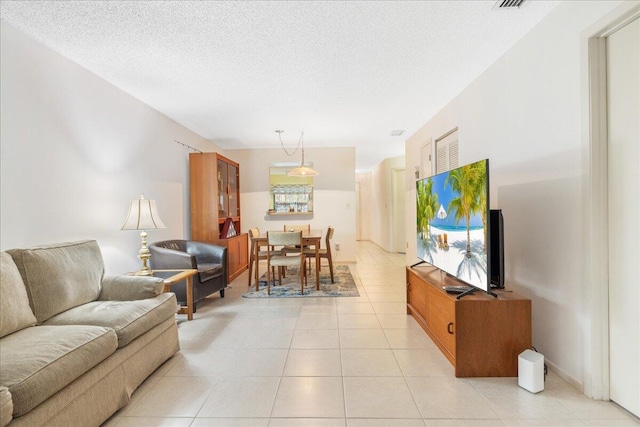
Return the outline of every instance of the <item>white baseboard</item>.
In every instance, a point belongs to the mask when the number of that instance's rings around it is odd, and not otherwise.
[[[572,386],[584,394],[584,384],[580,381],[561,369],[556,365],[549,361],[550,360],[545,359],[545,364],[547,365],[548,369],[552,371],[560,377],[568,382]]]

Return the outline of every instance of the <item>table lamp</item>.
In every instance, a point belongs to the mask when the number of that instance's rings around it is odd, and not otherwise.
[[[151,256],[147,246],[147,234],[145,230],[150,229],[159,229],[166,228],[159,217],[156,205],[155,200],[145,199],[142,194],[139,200],[131,200],[128,214],[124,224],[121,229],[124,230],[141,230],[141,247],[138,254],[138,258],[142,261],[142,268],[134,275],[145,276],[151,276],[152,272],[147,263]]]

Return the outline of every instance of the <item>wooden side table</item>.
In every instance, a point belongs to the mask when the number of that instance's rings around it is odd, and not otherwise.
[[[195,269],[170,269],[164,270],[152,270],[153,277],[163,278],[164,282],[163,294],[164,293],[170,292],[171,286],[181,282],[184,280],[186,284],[185,287],[186,292],[187,306],[180,306],[178,313],[181,314],[186,314],[189,321],[193,320],[193,276],[199,272]],[[127,275],[133,275],[136,273],[127,273]]]
[[[172,286],[185,280],[186,284],[186,291],[187,307],[181,306],[178,312],[180,314],[186,314],[189,321],[193,320],[193,276],[199,272],[195,269],[186,269],[184,270],[153,270],[153,276],[165,279],[164,280],[164,287],[163,292],[170,292],[171,286]]]

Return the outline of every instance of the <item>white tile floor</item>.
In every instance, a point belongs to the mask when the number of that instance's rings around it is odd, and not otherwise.
[[[262,426],[381,427],[408,426],[638,426],[637,422],[613,403],[592,401],[553,373],[548,374],[544,392],[534,395],[518,387],[516,378],[455,379],[453,368],[411,316],[406,316],[404,256],[386,253],[370,242],[358,242],[356,264],[350,267],[359,289],[360,297],[300,299],[296,298],[246,299],[241,296],[247,289],[247,272],[237,278],[222,300],[217,294],[199,307],[193,321],[187,322],[184,315],[178,316],[181,351],[161,367],[134,393],[131,403],[112,417],[105,426]]]

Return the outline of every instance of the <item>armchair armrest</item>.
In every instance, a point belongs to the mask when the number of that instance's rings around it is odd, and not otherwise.
[[[227,249],[228,248],[211,244],[194,241],[189,241],[187,244],[187,249],[191,255],[196,257],[198,263],[213,263],[226,265],[226,257]]]
[[[149,247],[151,253],[151,257],[150,261],[152,269],[196,269],[196,257],[188,253],[177,250],[165,248],[158,246]]]
[[[98,299],[100,301],[129,301],[153,298],[162,293],[164,286],[164,280],[160,278],[145,276],[104,276],[102,283],[102,289]]]

